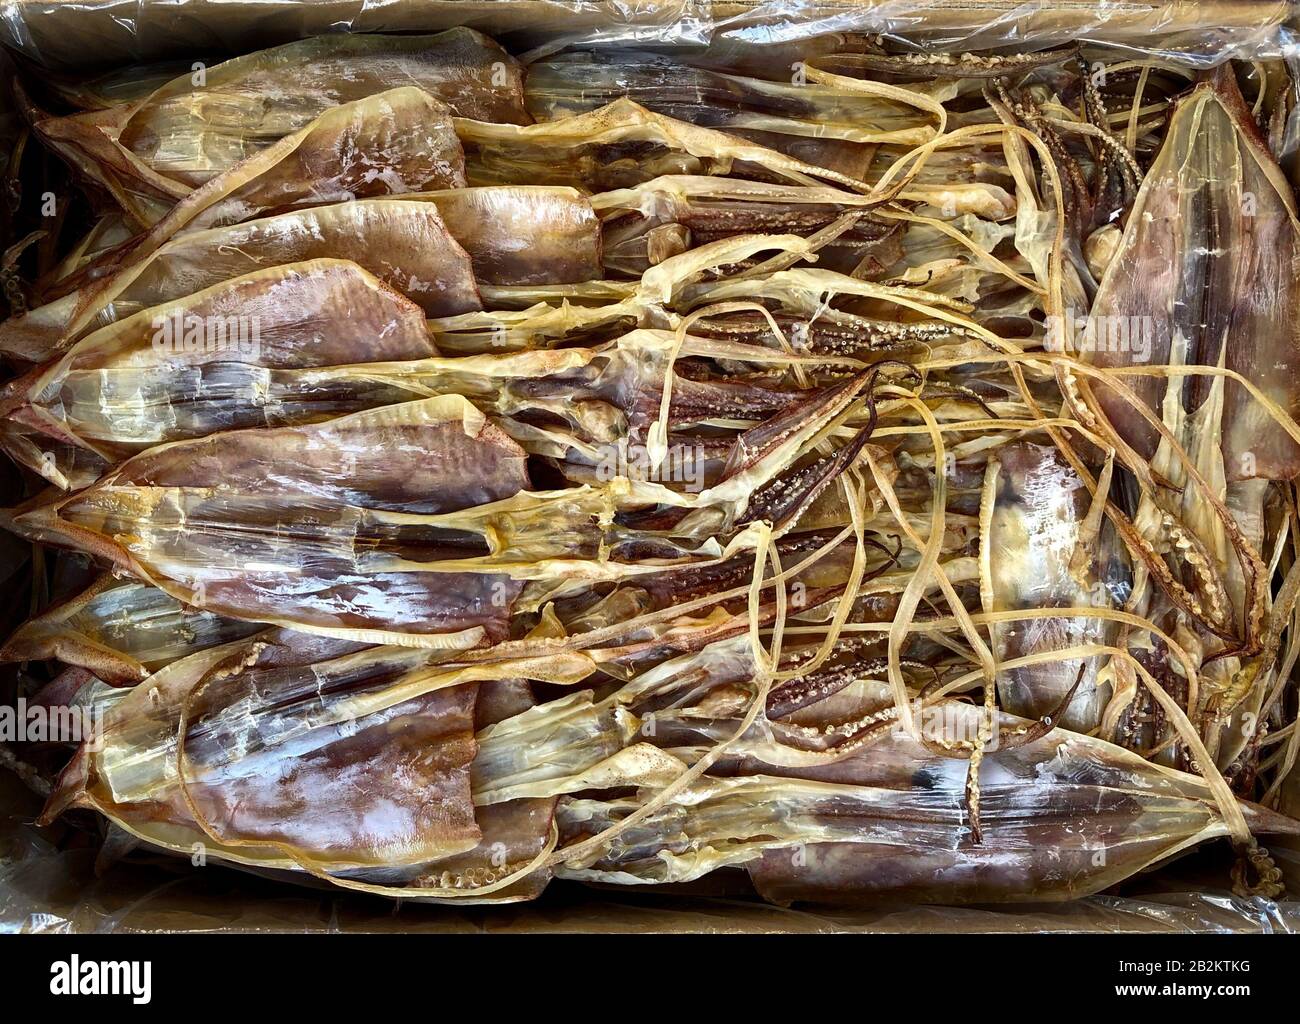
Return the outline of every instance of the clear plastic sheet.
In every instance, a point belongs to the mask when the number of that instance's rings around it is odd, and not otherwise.
[[[551,49],[562,43],[650,44],[660,47],[715,45],[722,51],[797,44],[833,33],[878,34],[899,43],[953,51],[1035,50],[1084,41],[1203,64],[1234,57],[1261,58],[1280,54],[1279,28],[1294,10],[1290,0],[1129,0],[1099,4],[1088,0],[985,0],[764,0],[760,2],[693,0],[323,0],[311,3],[283,0],[246,4],[207,0],[80,0],[66,3],[47,0],[4,0],[0,16],[6,43],[47,68],[87,68],[89,62],[104,65],[190,56],[199,53],[234,53],[328,32],[430,32],[463,24],[506,39],[517,53],[521,42]]]
[[[457,26],[468,26],[512,43],[511,50],[520,51],[516,37],[535,42],[562,34],[624,42],[652,41],[674,45],[698,45],[706,42],[713,21],[706,0],[391,0],[326,0],[306,4],[297,0],[272,0],[268,3],[233,4],[215,0],[187,0],[179,4],[161,0],[94,0],[86,3],[48,3],[17,0],[3,4],[0,14],[7,43],[31,58],[50,68],[85,68],[87,57],[103,65],[189,56],[198,53],[237,53],[330,32],[434,32]]]
[[[1145,0],[1113,3],[994,0],[972,3],[961,0],[878,0],[838,2],[767,0],[752,4],[713,4],[716,19],[711,39],[714,45],[767,45],[834,32],[859,32],[880,35],[906,48],[955,52],[1014,50],[1024,52],[1080,42],[1198,64],[1209,64],[1233,57],[1248,59],[1275,56],[1281,51],[1278,30],[1294,6],[1284,0]]]
[[[822,37],[838,34],[876,35],[916,52],[1026,52],[1078,42],[1205,67],[1231,58],[1300,61],[1286,26],[1295,6],[1283,0],[1136,0],[1121,3],[935,0],[770,0],[756,4],[685,0],[601,2],[574,0],[344,0],[229,3],[218,0],[88,0],[76,3],[8,0],[0,4],[0,38],[26,62],[65,72],[233,53],[330,32],[430,32],[464,24],[493,34],[515,53],[540,58],[573,44],[645,47],[731,62],[777,54],[795,60]],[[110,856],[122,838],[111,833],[102,852],[66,826],[34,827],[39,802],[13,774],[0,771],[0,931],[33,932],[209,931],[400,932],[563,931],[604,932],[1066,932],[1070,931],[1291,933],[1300,930],[1300,901],[1240,897],[1198,883],[1199,854],[1131,882],[1118,894],[1097,895],[1065,904],[962,908],[884,905],[868,910],[769,907],[723,881],[699,895],[623,894],[558,881],[536,905],[494,907],[394,906],[377,898],[297,886],[219,865],[194,871],[189,863],[137,850],[119,861]],[[1300,874],[1300,844],[1282,841],[1271,847],[1294,892]],[[1283,153],[1295,161],[1300,108],[1292,113]],[[0,97],[0,129],[14,127],[13,100]]]

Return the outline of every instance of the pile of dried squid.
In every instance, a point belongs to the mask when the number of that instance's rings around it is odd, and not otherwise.
[[[740,876],[773,902],[1065,900],[1101,891],[1214,838],[1233,844],[1235,890],[1274,898],[1284,891],[1267,837],[1300,834],[1296,662],[1300,654],[1298,231],[1295,196],[1281,166],[1292,87],[1281,64],[1228,64],[1210,71],[1070,50],[1004,57],[892,55],[871,38],[823,36],[789,62],[577,48],[523,63],[479,32],[458,29],[431,36],[329,35],[182,72],[149,68],[77,83],[50,77],[24,99],[32,140],[60,157],[89,196],[95,223],[11,297],[0,348],[13,373],[0,394],[0,443],[30,484],[2,523],[34,546],[40,607],[4,644],[34,705],[92,712],[95,734],[70,751],[7,749],[7,761],[49,794],[43,821],[99,812],[116,853],[139,844],[402,899],[483,902],[536,898],[553,878],[702,890]]]

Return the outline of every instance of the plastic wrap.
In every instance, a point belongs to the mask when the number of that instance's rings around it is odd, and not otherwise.
[[[1197,64],[1213,63],[1232,57],[1249,59],[1280,56],[1282,43],[1278,31],[1292,12],[1293,4],[1271,0],[1142,0],[1118,3],[1060,2],[1033,0],[990,0],[986,2],[890,0],[788,3],[772,0],[750,4],[716,3],[711,43],[717,47],[760,45],[810,38],[822,33],[853,32],[877,34],[920,52],[939,50],[948,52],[1016,50],[1023,52],[1073,44],[1079,42]]]
[[[381,0],[327,0],[322,3],[275,0],[268,4],[232,5],[221,0],[188,0],[180,5],[162,0],[112,0],[80,4],[16,2],[5,4],[2,14],[10,45],[50,68],[86,67],[87,52],[100,64],[158,60],[202,53],[231,54],[331,32],[433,32],[464,25],[498,37],[518,36],[525,45],[561,35],[625,42],[648,41],[698,45],[706,42],[712,22],[710,5],[700,0]]]
[[[749,528],[730,476],[745,480],[778,530],[789,514],[850,515],[822,496],[843,463],[794,468],[878,380],[778,394],[766,385],[720,391],[681,375],[672,395],[647,388],[679,358],[732,358],[734,337],[684,347],[645,314],[663,296],[741,305],[759,298],[815,319],[828,272],[854,271],[862,300],[906,306],[906,292],[866,281],[903,255],[944,310],[995,289],[1007,267],[955,267],[950,241],[864,220],[825,247],[817,269],[789,269],[809,242],[795,234],[758,246],[709,220],[710,201],[742,202],[756,234],[791,208],[811,211],[818,238],[859,215],[827,182],[858,187],[879,144],[924,142],[924,132],[826,103],[786,116],[787,95],[770,89],[773,112],[657,109],[653,74],[630,103],[606,107],[591,67],[646,67],[649,52],[691,63],[706,91],[712,67],[797,66],[849,37],[875,38],[902,52],[1009,55],[1084,43],[1113,59],[1157,57],[1196,72],[1231,59],[1298,63],[1288,25],[1294,5],[1278,0],[1137,0],[1116,4],[947,0],[586,2],[427,0],[6,2],[0,4],[0,33],[22,67],[53,72],[54,87],[94,108],[186,72],[188,63],[331,33],[427,33],[467,25],[492,35],[538,75],[533,93],[517,78],[504,111],[456,110],[454,98],[401,89],[323,110],[306,103],[271,146],[223,154],[219,131],[195,136],[183,165],[147,148],[153,126],[168,119],[165,92],[114,129],[133,156],[106,185],[137,225],[102,221],[63,269],[62,296],[0,331],[0,349],[21,363],[59,357],[0,410],[56,424],[70,444],[37,452],[20,430],[2,439],[11,456],[59,487],[91,490],[19,509],[10,521],[36,542],[69,542],[159,586],[143,606],[107,580],[69,591],[5,649],[7,660],[55,656],[72,666],[46,697],[110,704],[126,739],[96,752],[97,782],[66,772],[55,795],[113,818],[98,847],[62,823],[33,826],[42,779],[0,772],[0,929],[11,931],[998,931],[1300,931],[1300,903],[1224,892],[1219,849],[1164,864],[1199,841],[1232,833],[1219,793],[1176,765],[1151,764],[1104,744],[1031,738],[985,792],[989,828],[1000,830],[1056,786],[1099,808],[1088,829],[1052,842],[1059,860],[1132,845],[1132,859],[1074,889],[1051,868],[1039,895],[1084,895],[1065,904],[776,908],[753,898],[819,900],[816,879],[788,886],[767,853],[793,838],[728,833],[728,794],[746,786],[728,775],[772,755],[732,706],[752,624],[735,612],[698,625],[700,644],[654,625],[611,653],[526,665],[549,685],[573,686],[600,664],[624,689],[578,692],[475,721],[473,686],[511,691],[511,668],[438,674],[440,654],[505,632],[510,607],[545,608],[537,649],[558,629],[607,630],[620,608],[565,608],[566,578],[624,572],[605,556],[619,494],[600,477],[601,443],[629,427],[651,435],[702,410],[771,415],[796,396],[799,414],[751,429],[712,493],[673,499],[692,546],[660,549],[638,615],[690,597],[700,579],[677,566],[742,583],[763,531],[751,528],[723,546],[712,501]],[[1071,471],[1028,444],[1005,449],[999,470],[1016,484],[992,509],[981,566],[945,537],[952,578],[978,588],[993,616],[1046,605],[1121,607],[1132,570],[1109,526],[1096,540],[1114,558],[1080,581],[1067,555],[1094,524]],[[799,843],[867,843],[876,858],[850,883],[866,892],[896,868],[894,848],[954,848],[965,770],[894,735],[895,766],[834,770],[802,794],[756,798],[784,812]],[[321,832],[355,827],[263,801],[256,773],[225,758],[257,734],[270,744],[312,737],[257,764],[319,785],[344,744],[352,767],[439,791],[454,820],[419,821],[417,794],[373,810],[359,778],[353,817],[384,825],[329,856],[304,855]],[[1004,710],[1093,731],[1116,679],[1096,672],[1117,631],[1112,618],[1054,620],[1061,633],[1028,646],[1096,650],[1058,665],[1046,691],[1030,666],[997,677]],[[170,304],[187,311],[264,309],[275,339],[253,357],[180,378],[141,352],[152,314]],[[672,826],[672,807],[645,821],[675,836],[670,850],[626,832],[618,851],[551,865],[555,840],[582,843],[632,810],[623,799],[583,799],[588,788],[655,784],[717,815],[717,837]],[[1042,252],[1051,217],[1019,210],[1005,188],[972,178],[962,190],[909,180],[906,199],[935,208],[958,205],[973,236]],[[199,710],[204,734],[183,759],[167,745],[202,687],[184,679],[171,701],[82,688],[93,669],[108,683],[131,683],[184,650],[241,685]],[[766,182],[734,196],[690,173],[631,176],[622,162],[591,162],[573,125],[525,124],[529,113],[592,118],[582,131],[670,151],[668,170],[751,163]],[[390,897],[413,881],[433,900],[465,879],[519,879],[500,896],[542,901],[510,908],[400,905],[315,884],[317,873],[372,882]],[[638,733],[671,687],[643,661],[681,651],[692,682],[670,739]],[[248,641],[240,617],[314,634],[309,693],[265,634]],[[399,187],[324,161],[358,135],[401,170]],[[718,779],[692,786],[681,751],[705,749],[740,724]],[[364,747],[398,718],[426,744],[418,767]],[[922,879],[883,887],[921,901],[984,898],[984,866],[962,856],[976,878],[962,894]],[[337,617],[331,575],[371,575],[370,616]],[[100,260],[136,226],[144,230],[137,275],[103,284]],[[525,458],[555,457],[576,498],[522,490]],[[704,271],[774,250],[767,282],[712,282]],[[240,398],[239,414],[219,426],[257,429],[212,443],[216,413],[192,399],[193,388]],[[293,602],[262,567],[285,557],[322,575]],[[615,348],[546,350],[545,338],[636,326]],[[677,884],[644,900],[575,882],[627,881],[640,873]],[[430,128],[410,151],[363,135],[376,120],[402,124]],[[361,550],[356,522],[411,537],[409,550]],[[266,500],[255,508],[208,502],[210,490],[233,481]],[[102,140],[73,132],[45,138],[74,164]],[[862,571],[837,553],[808,582],[829,588]],[[275,817],[254,822],[223,803],[230,782]],[[312,325],[346,305],[355,336],[322,338]],[[989,620],[999,661],[1023,653],[1017,629]],[[851,514],[878,514],[896,496],[880,476]],[[883,683],[844,695],[875,714],[893,699]],[[926,597],[885,579],[884,616]],[[623,522],[618,544],[650,544],[661,523]],[[1296,108],[1273,143],[1282,165],[1296,156]],[[417,546],[437,530],[461,534],[443,562]],[[1037,510],[1040,545],[1000,563]],[[461,495],[477,459],[493,463],[489,492]],[[135,830],[131,800],[167,805],[165,817]],[[1296,839],[1270,846],[1294,890]],[[1247,806],[1249,824],[1288,834],[1295,824]],[[372,640],[402,645],[394,661],[352,655]],[[185,534],[196,525],[244,538],[238,549]],[[394,250],[422,261],[408,281],[393,277]],[[619,219],[662,217],[667,227],[608,230]],[[913,806],[906,781],[924,776],[934,792]],[[131,409],[146,379],[156,421]],[[131,617],[149,617],[151,633],[123,641]],[[691,721],[692,700],[721,717],[706,728]],[[708,251],[708,259],[679,245],[683,224]],[[395,470],[372,455],[397,449],[409,458]],[[1035,509],[1016,502],[1035,488],[1053,493]],[[545,750],[543,769],[515,755]],[[641,282],[597,281],[611,269]],[[266,152],[255,176],[241,159]],[[548,225],[518,245],[521,226]],[[359,472],[367,487],[334,486]],[[124,382],[120,407],[106,381]]]
[[[836,33],[877,34],[902,43],[953,51],[1048,48],[1084,41],[1205,64],[1234,56],[1249,59],[1281,55],[1278,30],[1294,9],[1289,0],[1137,0],[1103,4],[1082,0],[990,0],[976,4],[961,0],[767,0],[763,2],[718,2],[714,0],[327,0],[313,3],[279,0],[245,6],[214,0],[81,0],[69,3],[7,0],[0,8],[8,44],[48,68],[78,68],[208,54],[235,53],[328,32],[428,32],[463,25],[546,49],[583,42],[681,47],[717,46],[722,53],[792,47]]]

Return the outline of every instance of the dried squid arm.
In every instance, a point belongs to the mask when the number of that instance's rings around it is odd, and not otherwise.
[[[567,343],[590,345],[615,339],[634,328],[647,326],[656,313],[632,297],[596,306],[576,305],[562,298],[555,302],[537,302],[522,310],[504,309],[488,310],[431,320],[429,326],[439,349],[444,352],[468,355],[551,348]]]

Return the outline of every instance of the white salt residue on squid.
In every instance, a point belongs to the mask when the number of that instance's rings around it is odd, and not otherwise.
[[[1054,448],[1020,440],[1002,447],[989,465],[990,491],[986,493],[981,554],[984,578],[981,587],[984,609],[990,612],[1071,607],[1123,608],[1129,591],[1127,555],[1104,522],[1096,539],[1084,536],[1084,521],[1091,505],[1091,495]],[[1060,722],[1064,727],[1086,732],[1098,726],[1110,692],[1109,684],[1097,681],[1103,658],[1055,660],[1000,672],[997,681],[1001,706],[1010,713],[1033,719],[1051,714],[1070,691],[1082,667],[1084,675]],[[992,624],[991,628],[998,661],[1085,644],[1112,643],[1116,628],[1105,620],[1079,617],[1052,617]],[[1086,558],[1083,571],[1076,568],[1081,544]]]

